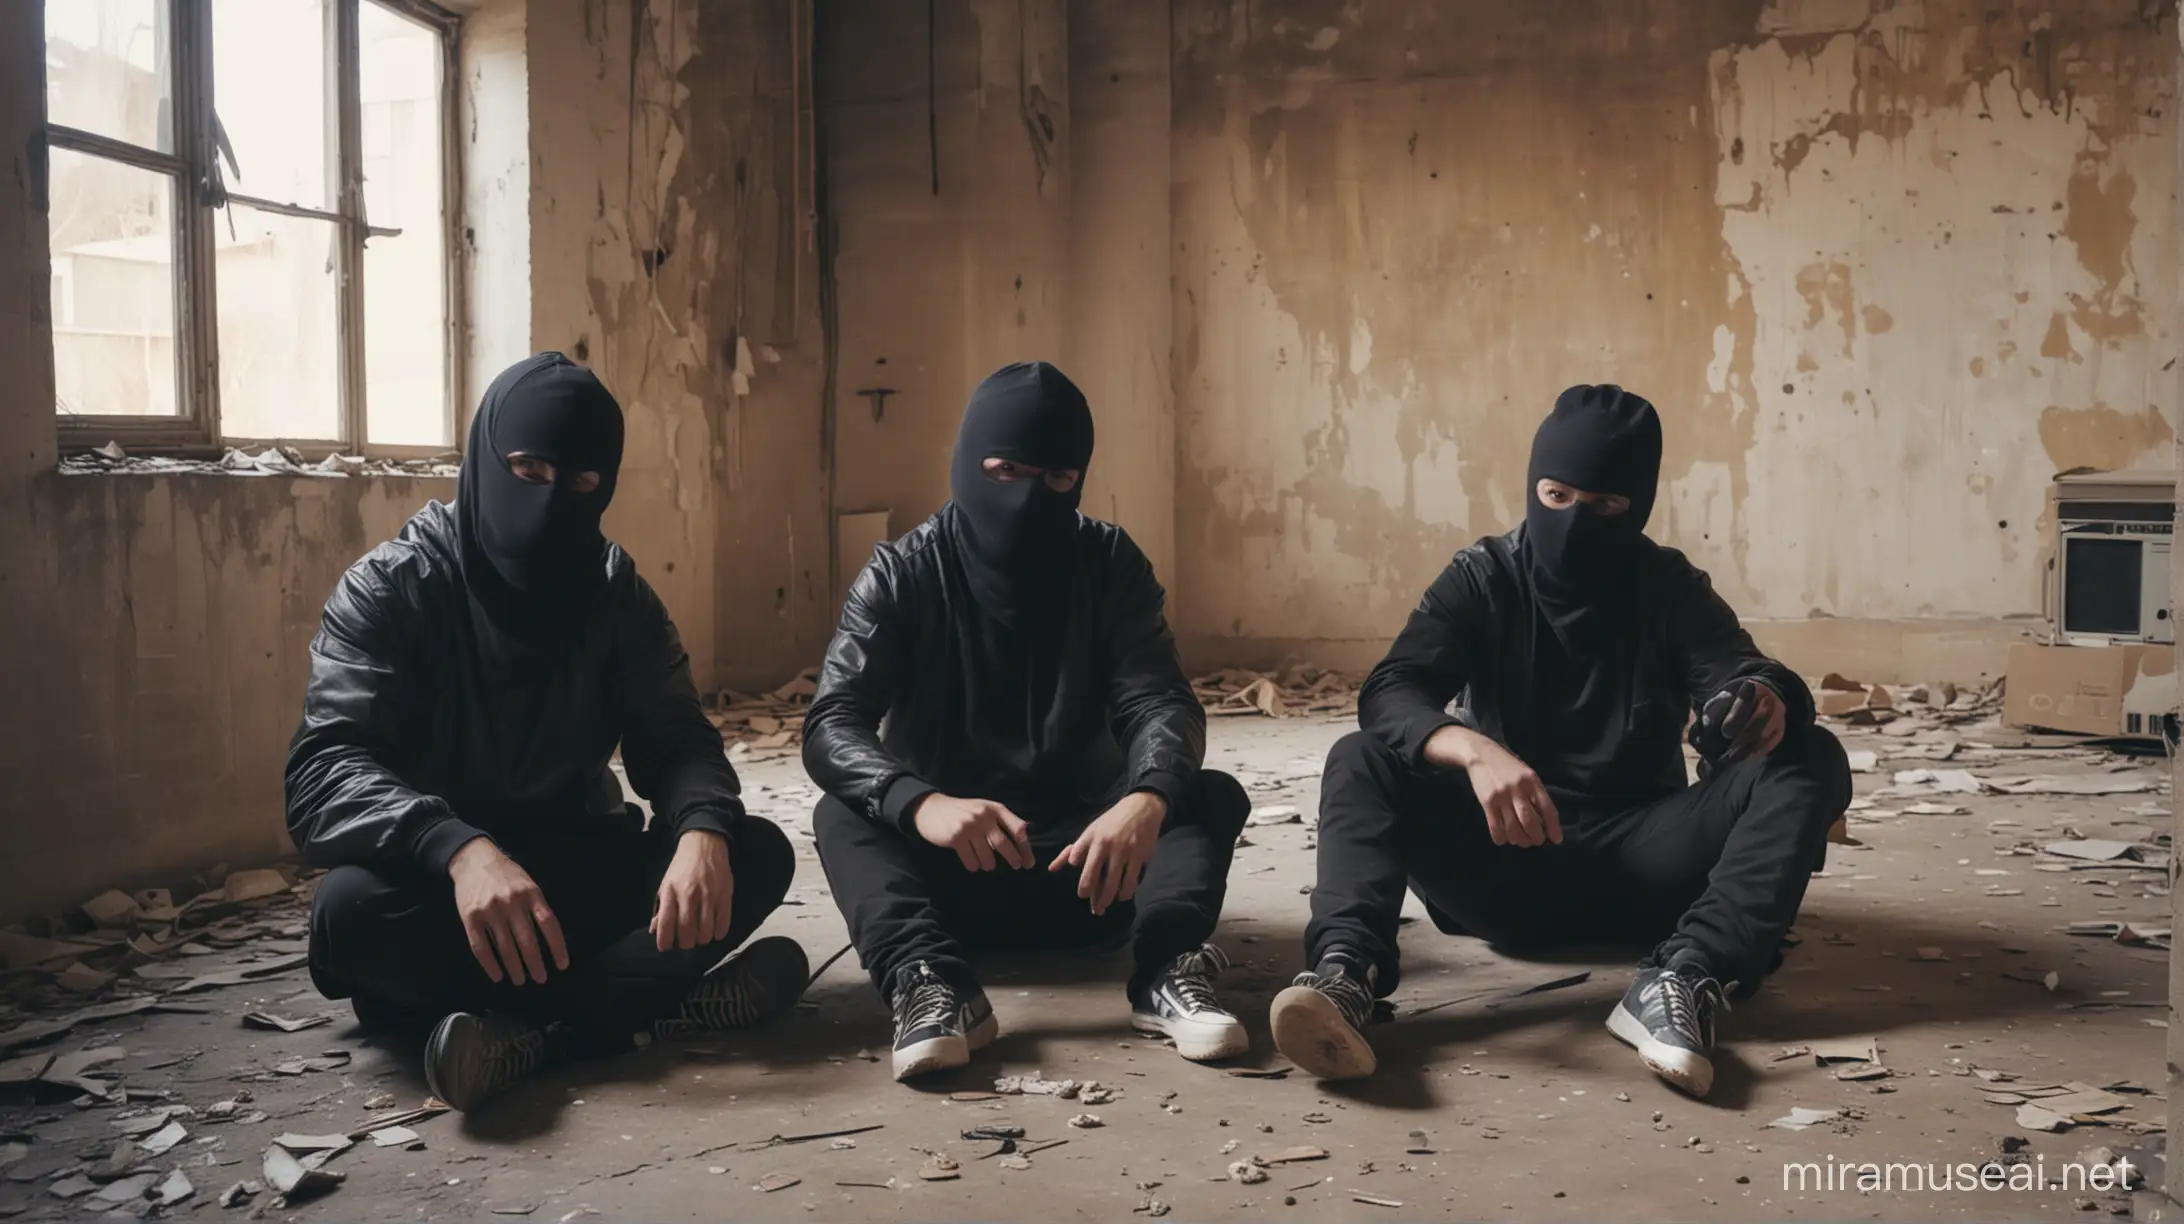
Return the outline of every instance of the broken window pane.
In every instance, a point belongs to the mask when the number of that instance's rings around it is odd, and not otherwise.
[[[60,148],[50,149],[49,222],[57,411],[61,415],[171,416],[177,412],[176,297],[174,274],[173,180],[167,175]]]
[[[218,0],[212,6],[216,115],[237,161],[230,189],[265,200],[330,210],[335,200],[333,168],[335,143],[329,107],[331,81],[328,52],[332,0]]]
[[[233,203],[216,221],[219,370],[223,433],[235,438],[333,440],[340,436],[338,227],[332,222],[269,213]]]
[[[167,5],[161,0],[45,0],[47,113],[50,122],[164,152],[173,152]]]
[[[443,163],[444,119],[442,40],[436,32],[368,2],[360,7],[360,125],[366,216],[371,226],[399,229],[400,235],[367,237],[364,270],[367,434],[373,444],[450,446],[446,293],[447,265]]]

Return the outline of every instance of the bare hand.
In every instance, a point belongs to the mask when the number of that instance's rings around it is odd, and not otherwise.
[[[1786,734],[1787,706],[1773,689],[1762,683],[1751,685],[1755,705],[1740,734],[1732,743],[1723,760],[1725,764],[1770,754],[1780,745]]]
[[[998,862],[1017,869],[1028,869],[1035,863],[1026,824],[1002,804],[982,799],[961,799],[934,793],[924,797],[914,813],[914,825],[921,837],[935,846],[951,849],[958,855],[966,871],[995,871]]]
[[[534,879],[487,838],[478,837],[465,844],[450,861],[449,869],[456,905],[474,956],[493,982],[507,980],[518,986],[547,980],[547,972],[540,942],[541,935],[557,969],[566,970],[570,962],[561,928]]]
[[[1542,782],[1530,767],[1495,741],[1467,728],[1453,726],[1440,729],[1426,745],[1425,756],[1429,763],[1466,772],[1482,808],[1494,844],[1532,847],[1563,841],[1558,811]]]
[[[693,949],[725,938],[730,928],[734,881],[725,837],[711,830],[690,830],[680,835],[674,855],[657,891],[655,912],[649,929],[655,936],[657,950],[665,952],[671,948]]]
[[[1096,819],[1049,866],[1052,873],[1073,865],[1081,870],[1077,894],[1090,901],[1094,915],[1103,914],[1114,902],[1132,900],[1144,869],[1149,862],[1167,814],[1166,799],[1148,792],[1134,792]]]

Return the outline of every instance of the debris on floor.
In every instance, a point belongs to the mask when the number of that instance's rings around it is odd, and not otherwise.
[[[1358,681],[1344,673],[1322,669],[1309,662],[1289,664],[1272,675],[1234,667],[1194,679],[1194,693],[1213,716],[1256,715],[1279,717],[1287,715],[1347,713],[1355,708]]]

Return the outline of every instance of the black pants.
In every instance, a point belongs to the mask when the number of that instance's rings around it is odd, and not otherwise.
[[[1171,810],[1132,902],[1118,902],[1098,917],[1076,893],[1079,871],[1050,872],[1047,866],[1099,813],[1031,828],[1036,867],[968,872],[953,851],[863,818],[830,796],[819,802],[813,823],[818,854],[862,963],[885,998],[896,971],[921,961],[963,990],[976,986],[969,962],[971,951],[1068,947],[1112,947],[1130,941],[1140,978],[1209,939],[1218,923],[1234,848],[1249,812],[1249,798],[1233,776],[1202,770],[1184,800]]]
[[[568,1025],[577,1035],[612,1046],[675,1011],[706,972],[743,941],[782,903],[795,871],[794,848],[778,827],[759,817],[745,817],[730,840],[730,861],[734,884],[731,928],[723,940],[687,950],[659,951],[647,926],[674,844],[665,832],[622,831],[498,838],[497,843],[536,880],[562,929],[572,965],[557,971],[546,953],[548,980],[521,986],[490,980],[471,952],[448,878],[408,869],[390,873],[355,865],[333,868],[319,882],[312,913],[309,962],[314,983],[328,999],[350,998],[395,1020],[433,1020],[448,1012],[501,1010]]]
[[[1796,916],[1811,874],[1823,864],[1828,827],[1848,808],[1852,786],[1846,754],[1831,733],[1815,726],[1795,733],[1767,757],[1741,762],[1684,791],[1630,810],[1594,814],[1561,812],[1564,842],[1536,847],[1496,846],[1465,772],[1412,768],[1375,737],[1353,732],[1332,748],[1324,773],[1316,884],[1306,939],[1307,964],[1316,964],[1335,945],[1346,945],[1378,968],[1380,993],[1392,992],[1399,978],[1397,924],[1406,882],[1445,932],[1472,934],[1513,949],[1575,942],[1657,940],[1656,959],[1692,948],[1719,979],[1753,989],[1776,966],[1781,940]]]

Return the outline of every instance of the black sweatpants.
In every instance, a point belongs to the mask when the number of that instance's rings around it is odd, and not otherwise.
[[[563,1021],[578,1037],[613,1048],[677,1009],[704,974],[741,943],[781,904],[795,872],[794,849],[777,825],[746,815],[729,838],[733,885],[731,929],[723,940],[687,950],[658,951],[649,929],[657,888],[676,849],[665,830],[495,837],[497,845],[536,880],[562,929],[572,965],[561,972],[546,953],[548,979],[519,986],[490,980],[471,952],[448,877],[410,868],[389,872],[358,866],[334,867],[318,883],[311,921],[310,968],[314,983],[328,999],[356,998],[363,1007],[408,1020],[432,1021],[451,1011],[506,1010],[540,1022]]]
[[[1769,756],[1738,763],[1683,791],[1629,810],[1590,814],[1560,807],[1564,842],[1533,847],[1495,845],[1466,773],[1412,767],[1375,736],[1352,732],[1331,749],[1323,779],[1316,887],[1306,937],[1307,964],[1316,964],[1331,948],[1344,944],[1378,968],[1380,993],[1390,993],[1399,981],[1398,918],[1406,882],[1445,932],[1468,933],[1514,949],[1591,941],[1658,940],[1657,959],[1693,948],[1717,977],[1751,990],[1776,966],[1780,941],[1798,913],[1810,876],[1824,861],[1827,828],[1848,808],[1852,786],[1846,753],[1828,730],[1812,727],[1795,732]]]
[[[1100,814],[1032,826],[1030,836],[1038,865],[1030,869],[965,870],[955,852],[863,818],[829,795],[814,813],[817,852],[860,959],[884,998],[897,971],[921,961],[963,990],[977,985],[969,962],[973,951],[1132,945],[1139,978],[1210,939],[1219,919],[1235,845],[1251,807],[1241,784],[1225,773],[1201,770],[1183,801],[1170,811],[1132,902],[1118,902],[1098,917],[1077,893],[1078,870],[1049,871],[1048,864]]]

